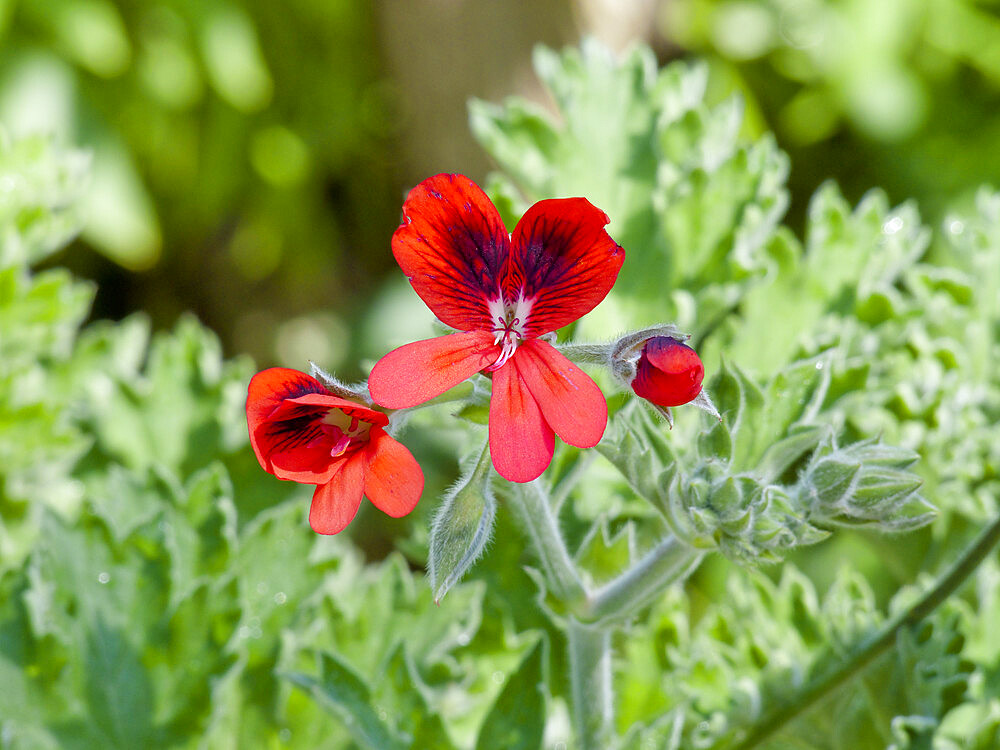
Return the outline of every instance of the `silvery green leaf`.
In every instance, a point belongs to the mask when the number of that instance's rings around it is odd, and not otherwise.
[[[84,213],[81,207],[85,195],[90,167],[89,154],[58,147],[50,136],[37,136],[15,139],[10,138],[5,130],[0,129],[0,183],[3,187],[3,200],[0,204],[0,269],[16,265],[29,266],[68,243],[82,226]]]
[[[286,673],[282,676],[308,693],[324,708],[340,720],[361,747],[373,750],[401,750],[405,746],[402,740],[379,714],[372,704],[371,689],[362,676],[333,653],[321,652],[315,654],[320,673],[316,676],[297,672]]]
[[[808,426],[792,431],[785,437],[771,444],[765,451],[758,465],[758,469],[762,478],[766,481],[774,481],[780,478],[784,472],[819,443],[827,433],[828,428],[820,426]]]
[[[660,478],[661,474],[677,463],[672,449],[643,408],[634,400],[621,410],[610,423],[604,438],[595,449],[613,464],[639,496],[656,505],[665,488]]]
[[[604,582],[628,568],[635,558],[636,551],[635,528],[633,523],[627,523],[614,534],[609,528],[607,515],[602,515],[588,530],[574,556],[574,560],[589,576],[592,582]]]

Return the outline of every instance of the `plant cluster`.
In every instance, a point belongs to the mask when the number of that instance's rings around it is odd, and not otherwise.
[[[939,234],[924,228],[911,204],[892,209],[877,191],[852,209],[831,184],[814,197],[803,241],[782,225],[788,161],[770,140],[740,141],[740,104],[704,105],[705,69],[680,63],[659,71],[645,48],[617,60],[595,43],[536,55],[536,69],[557,103],[558,118],[520,100],[471,106],[472,128],[501,169],[486,182],[489,199],[461,181],[460,215],[475,205],[492,233],[453,232],[497,251],[498,265],[433,266],[421,217],[446,194],[434,177],[410,195],[395,254],[418,294],[454,332],[396,349],[375,366],[368,387],[342,383],[315,366],[311,375],[222,360],[215,338],[191,319],[152,337],[143,318],[83,325],[94,290],[59,269],[36,269],[75,229],[86,161],[35,139],[3,143],[1,152],[0,291],[0,738],[9,747],[666,747],[991,748],[1000,740],[998,652],[991,628],[1000,607],[996,496],[998,453],[990,428],[1000,414],[1000,385],[992,365],[1000,351],[1000,197],[984,189],[975,213],[949,218]],[[374,517],[363,508],[347,535],[315,535],[304,525],[310,493],[318,531],[338,531],[352,519],[363,495],[393,516],[396,551],[374,560],[357,543]],[[570,248],[544,212],[557,204],[591,231],[587,251],[559,267]],[[593,257],[603,258],[577,298],[562,291],[544,308],[544,291],[588,268]],[[669,430],[664,411],[693,396],[722,418],[682,409]],[[484,276],[514,291],[497,299],[468,294]],[[458,480],[445,492],[436,467],[458,456]],[[534,287],[542,268],[563,272]],[[559,205],[551,196],[587,196]],[[531,329],[540,309],[552,317]]]

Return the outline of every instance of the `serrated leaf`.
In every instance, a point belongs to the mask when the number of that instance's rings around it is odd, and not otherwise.
[[[89,629],[86,644],[84,668],[86,679],[86,698],[89,716],[107,740],[116,747],[147,747],[153,744],[152,690],[146,673],[133,645],[129,643],[122,632],[98,619]]]
[[[756,466],[755,454],[762,439],[760,421],[765,402],[761,389],[735,364],[724,360],[720,369],[708,386],[721,413],[722,421],[699,436],[699,454],[705,458],[728,458],[727,469],[736,472]]]
[[[241,605],[244,621],[235,634],[233,646],[247,655],[249,667],[270,658],[283,626],[308,597],[320,588],[325,571],[338,565],[336,558],[310,564],[310,553],[317,541],[306,525],[305,504],[292,501],[278,506],[261,514],[250,523],[241,535],[238,557],[232,568],[239,578],[241,585]]]
[[[153,490],[150,478],[129,471],[118,465],[111,465],[107,473],[93,478],[89,484],[88,494],[94,513],[105,521],[119,543],[123,542],[131,533],[163,511],[164,504],[150,501],[151,496],[159,499],[163,496]]]
[[[430,699],[436,698],[422,679],[404,643],[400,643],[391,653],[375,685],[380,709],[393,717],[399,732],[407,734],[410,748],[440,748],[444,750],[455,747],[448,734],[440,714],[433,706]]]
[[[544,731],[547,704],[544,678],[545,640],[541,638],[523,659],[515,672],[510,675],[480,729],[476,743],[476,750],[489,750],[500,747],[512,750],[538,750],[541,746]]]
[[[619,411],[614,417],[605,436],[595,449],[613,464],[639,496],[656,505],[663,489],[659,483],[658,478],[665,468],[661,456],[673,456],[672,452],[661,433],[648,425],[649,418],[641,407],[633,401],[631,405]]]
[[[106,388],[99,408],[94,408],[91,419],[102,449],[108,456],[133,468],[145,468],[156,462],[164,465],[183,477],[203,467],[219,456],[245,443],[245,415],[242,401],[231,398],[232,393],[242,391],[245,401],[245,383],[249,380],[250,368],[247,362],[223,362],[218,339],[189,316],[179,322],[173,333],[155,336],[149,350],[147,367],[141,377],[113,379],[109,395]],[[235,424],[239,427],[240,441],[234,446],[230,444]]]
[[[830,378],[830,369],[825,357],[792,362],[774,374],[767,384],[764,395],[765,402],[759,426],[763,436],[772,440],[784,437],[792,425],[800,421],[807,423],[813,421],[823,403]]]
[[[588,573],[594,582],[601,583],[626,570],[632,561],[636,550],[635,531],[633,523],[627,523],[615,534],[610,533],[607,516],[601,516],[590,527],[574,556],[576,563]]]
[[[81,200],[83,196],[90,159],[87,154],[57,147],[53,138],[41,135],[11,140],[5,131],[0,131],[0,178],[7,187],[0,214],[0,269],[15,265],[25,267],[38,261],[68,242],[82,225]]]
[[[335,717],[339,719],[358,745],[371,750],[402,750],[406,747],[402,740],[379,715],[371,702],[371,690],[359,674],[330,652],[316,653],[318,672],[316,677],[298,672],[287,673],[282,676],[307,692]]]

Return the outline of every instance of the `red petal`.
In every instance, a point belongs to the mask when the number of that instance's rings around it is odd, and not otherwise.
[[[411,407],[424,402],[442,393],[495,362],[500,352],[492,334],[484,331],[472,331],[448,335],[407,344],[385,355],[373,368],[369,378],[369,390],[374,401],[384,407],[394,409]]]
[[[407,448],[381,430],[373,430],[368,448],[369,462],[364,484],[364,493],[375,506],[390,516],[395,517],[404,516],[413,510],[419,499],[424,485],[424,478],[420,466]]]
[[[252,444],[259,460],[262,460],[253,436],[257,427],[268,418],[283,401],[310,393],[328,394],[327,390],[319,381],[304,373],[292,369],[276,367],[264,370],[256,374],[249,383],[246,407],[248,426]]]
[[[289,403],[297,399],[334,399],[319,381],[304,373],[286,368],[272,368],[258,373],[250,381],[246,406],[249,435],[252,447],[262,468],[280,478],[308,483],[321,484],[327,482],[336,469],[331,463],[329,451],[317,446],[308,447],[315,421],[320,418],[326,409],[319,406]]]
[[[624,251],[604,230],[609,217],[583,198],[541,200],[527,211],[514,229],[510,259],[503,278],[504,298],[515,303],[521,295],[532,304],[524,327],[525,336],[533,337],[558,329],[576,320],[597,306],[606,296],[614,284],[624,260]]]
[[[273,452],[268,457],[269,465],[265,467],[266,471],[281,479],[294,481],[305,484],[325,485],[338,470],[343,457],[331,458],[329,444],[318,444],[311,446],[297,446],[286,450]]]
[[[388,424],[388,418],[385,413],[333,395],[313,394],[308,394],[300,397],[288,399],[272,414],[272,419],[276,419],[287,409],[293,409],[298,406],[313,406],[320,407],[324,413],[331,409],[337,409],[349,416],[356,417],[360,420],[376,426],[384,426]]]
[[[659,336],[648,339],[638,362],[636,376],[632,383],[632,388],[637,395],[661,406],[679,406],[692,401],[701,390],[704,377],[704,368],[699,356],[692,348],[670,337]]]
[[[403,205],[404,221],[392,237],[393,254],[418,295],[445,324],[461,330],[489,329],[493,327],[486,302],[499,297],[500,270],[509,253],[510,240],[499,213],[484,192],[464,175],[441,174],[424,181],[411,190]]]
[[[546,421],[565,443],[582,448],[593,447],[601,440],[607,423],[607,405],[604,395],[592,379],[547,342],[530,339],[519,347],[513,359],[520,374],[538,405]]]
[[[325,484],[318,487],[314,493],[309,515],[309,523],[314,531],[321,534],[336,534],[345,528],[356,515],[363,495],[366,462],[363,452],[358,451],[343,462],[339,471]]]
[[[543,473],[551,461],[554,449],[554,432],[546,422],[538,405],[521,378],[513,362],[509,362],[494,372],[489,419],[489,442],[492,461],[497,472],[509,481],[527,482],[535,479]]]

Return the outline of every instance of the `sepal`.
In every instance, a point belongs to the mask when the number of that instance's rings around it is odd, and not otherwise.
[[[366,383],[347,384],[343,382],[323,369],[315,361],[309,360],[310,374],[324,385],[330,393],[344,399],[362,403],[372,407],[373,403]]]

